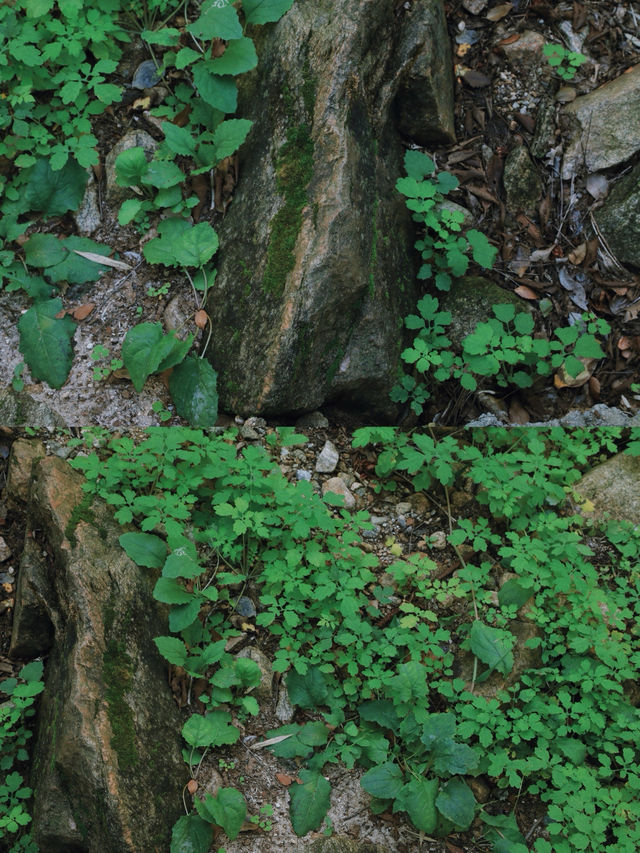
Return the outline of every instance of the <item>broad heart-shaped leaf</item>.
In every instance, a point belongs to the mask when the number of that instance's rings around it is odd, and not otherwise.
[[[247,23],[256,24],[260,24],[276,22],[292,7],[294,0],[243,0],[242,7]]]
[[[486,839],[493,844],[493,853],[527,853],[526,841],[519,829],[513,812],[508,815],[491,815],[483,811],[482,816],[483,823],[494,828],[488,831],[485,835]]]
[[[212,427],[217,419],[218,408],[217,375],[208,361],[191,355],[173,369],[169,382],[169,389],[178,414],[186,420],[193,426],[204,427]]]
[[[118,541],[130,558],[139,566],[154,568],[161,568],[165,561],[167,553],[167,548],[165,542],[157,536],[151,534],[139,532],[130,532],[121,535]]]
[[[449,739],[453,737],[456,727],[456,721],[455,714],[451,713],[435,713],[429,715],[423,725],[422,733],[420,738],[423,744],[430,750],[440,740]]]
[[[436,799],[436,805],[441,814],[460,829],[465,830],[471,825],[474,817],[475,799],[469,787],[460,779],[455,778],[448,781],[442,788]]]
[[[154,641],[161,655],[170,663],[175,665],[184,667],[187,661],[187,650],[183,641],[176,637],[168,636],[154,637]]]
[[[174,247],[175,257],[179,265],[190,267],[200,267],[212,258],[218,248],[219,243],[217,234],[208,223],[202,222],[186,230],[177,237]]]
[[[161,160],[152,160],[148,165],[147,169],[141,180],[143,185],[148,186],[152,186],[159,189],[166,189],[182,183],[185,178],[184,174],[177,164],[171,161]]]
[[[42,267],[47,268],[55,265],[64,260],[67,254],[64,247],[64,243],[52,234],[36,233],[31,236],[24,245],[25,257],[25,261],[29,266]]]
[[[235,152],[243,143],[252,126],[253,122],[246,119],[230,119],[221,123],[216,129],[214,135],[215,154],[216,160],[221,160]]]
[[[173,826],[170,849],[170,853],[208,853],[212,839],[212,826],[210,822],[204,820],[198,815],[182,815]]]
[[[220,5],[219,0],[211,0],[203,3],[199,18],[192,24],[188,25],[186,29],[198,38],[210,40],[216,38],[227,40],[238,39],[242,37],[242,28],[236,11],[232,5]]]
[[[221,827],[230,840],[234,840],[238,835],[246,817],[247,809],[245,800],[240,791],[234,788],[219,788],[214,797],[207,792],[204,801],[195,800],[196,809],[203,818]]]
[[[201,608],[202,601],[199,597],[195,597],[188,603],[173,606],[170,611],[169,616],[169,627],[172,632],[179,633],[194,623],[198,616]]]
[[[269,747],[273,754],[279,757],[290,759],[298,757],[305,758],[309,757],[313,751],[313,747],[302,742],[299,736],[302,730],[301,726],[295,723],[292,723],[275,730],[271,730],[267,732],[267,738],[278,737],[285,735],[291,735],[291,736]]]
[[[178,583],[176,579],[161,577],[156,582],[153,592],[154,597],[160,602],[170,604],[181,604],[190,603],[194,597],[194,593],[188,591]]]
[[[320,827],[328,811],[330,804],[330,783],[318,771],[302,770],[298,774],[302,784],[294,784],[289,788],[290,798],[290,815],[292,826],[297,836],[304,836],[309,832]]]
[[[29,211],[41,211],[47,216],[56,216],[79,207],[83,197],[88,178],[88,172],[74,160],[70,158],[60,170],[54,171],[46,159],[39,160],[28,170],[26,183],[22,188],[23,197]]]
[[[147,171],[149,165],[147,159],[144,149],[139,146],[135,146],[127,149],[121,152],[116,159],[115,163],[116,177],[116,183],[120,186],[136,186],[141,184],[142,178]]]
[[[126,225],[134,219],[143,208],[144,202],[138,199],[127,199],[122,203],[118,212],[118,221],[120,225]]]
[[[243,37],[228,42],[224,53],[220,57],[210,60],[208,64],[208,68],[213,74],[220,75],[232,75],[236,76],[251,70],[257,66],[257,56],[254,44],[250,38]]]
[[[34,378],[46,382],[53,388],[59,389],[67,379],[73,360],[72,338],[75,332],[76,325],[67,315],[61,318],[55,317],[63,308],[61,299],[56,299],[37,302],[24,313],[18,323],[20,341],[19,348]]]
[[[486,625],[478,620],[473,622],[469,636],[471,652],[492,669],[496,669],[504,675],[508,674],[512,669],[514,661],[513,655],[511,650],[515,639],[511,633],[503,629],[495,628]]]
[[[464,775],[475,769],[478,764],[478,757],[472,748],[465,744],[456,742],[452,738],[436,742],[433,751],[434,759],[433,770],[440,775],[446,774],[455,775]]]
[[[391,729],[395,731],[399,723],[398,715],[391,700],[369,700],[361,704],[358,709],[361,718],[365,720],[377,723],[381,727]]]
[[[187,156],[194,156],[196,149],[196,143],[192,135],[186,128],[178,126],[169,122],[163,122],[162,127],[168,147],[175,153]]]
[[[404,158],[404,165],[408,176],[419,182],[428,175],[431,175],[435,169],[435,165],[432,159],[427,155],[422,152],[413,150],[406,150]]]
[[[395,799],[398,795],[403,787],[404,783],[404,778],[402,770],[394,762],[387,762],[371,769],[365,773],[361,779],[361,785],[368,793],[377,798],[382,799]]]
[[[420,778],[411,781],[403,786],[394,803],[393,811],[403,810],[407,812],[412,822],[416,828],[428,834],[432,834],[435,829],[437,821],[437,812],[435,803],[439,787],[439,780]]]
[[[512,605],[519,609],[522,606],[531,598],[533,593],[532,589],[524,586],[518,578],[511,578],[503,584],[498,593],[498,601],[501,607]]]
[[[153,239],[144,245],[143,252],[145,259],[150,263],[159,263],[169,266],[177,266],[178,262],[175,257],[174,244],[180,238],[181,234],[191,228],[190,224],[184,219],[180,217],[171,217],[159,223],[158,230],[159,237]]]
[[[224,113],[235,113],[237,106],[237,86],[235,80],[230,76],[222,76],[215,74],[209,66],[210,60],[206,63],[197,62],[193,69],[193,80],[199,95],[208,105]]]
[[[181,578],[192,579],[198,577],[203,571],[202,567],[187,554],[174,552],[167,557],[162,570],[162,576],[172,578]]]
[[[56,283],[63,281],[73,284],[81,284],[97,280],[103,272],[110,267],[92,261],[77,254],[75,250],[100,255],[108,256],[111,250],[110,248],[97,243],[86,237],[71,236],[65,239],[63,244],[66,251],[65,258],[60,262],[47,268],[45,274],[50,280]]]
[[[236,743],[241,732],[231,724],[231,715],[224,711],[213,711],[204,716],[197,714],[192,715],[183,726],[182,734],[187,743],[195,747],[217,746]]]
[[[125,366],[129,373],[136,391],[141,391],[148,376],[157,370],[167,369],[185,356],[191,344],[192,339],[184,342],[180,341],[173,333],[163,334],[161,323],[151,323],[147,322],[135,326],[128,330],[122,345],[122,358]]]
[[[292,669],[286,679],[287,689],[291,703],[305,709],[312,709],[326,704],[328,696],[328,689],[325,676],[319,668],[311,666],[304,675]]]

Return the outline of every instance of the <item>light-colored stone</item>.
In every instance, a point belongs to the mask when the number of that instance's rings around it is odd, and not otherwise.
[[[331,441],[327,440],[316,460],[315,470],[320,473],[332,473],[337,466],[339,459],[339,453]]]
[[[640,63],[617,78],[578,98],[561,111],[567,141],[562,168],[562,177],[567,180],[580,171],[592,172],[613,167],[628,160],[640,150]]]
[[[443,530],[438,530],[430,534],[428,540],[431,547],[437,550],[445,550],[448,544],[447,539],[447,534]]]
[[[21,426],[40,427],[50,429],[54,429],[68,426],[65,420],[55,411],[46,404],[33,399],[26,391],[17,392],[10,388],[0,391],[0,423],[4,426]]]
[[[12,443],[7,474],[6,493],[9,500],[15,503],[24,505],[28,499],[33,467],[35,461],[45,456],[45,449],[43,443],[36,439],[18,439]]]
[[[537,204],[542,192],[542,181],[524,145],[516,147],[510,152],[505,161],[503,180],[506,196],[508,211],[513,215],[523,212],[529,215],[535,215],[537,208]]]
[[[287,689],[283,680],[278,688],[278,697],[275,711],[275,715],[282,724],[289,724],[293,719],[295,714],[295,710],[290,701]]]
[[[356,502],[354,495],[350,491],[343,479],[339,477],[332,477],[323,483],[322,488],[323,496],[329,493],[340,495],[344,498],[344,505],[346,509],[354,509]]]
[[[635,524],[640,524],[640,457],[624,454],[618,454],[590,471],[575,484],[574,488],[580,499],[589,501],[593,504],[595,515],[601,517],[608,514],[615,519],[629,521]]]
[[[98,193],[95,177],[92,169],[88,168],[88,179],[83,199],[78,209],[73,216],[78,230],[81,235],[91,235],[101,224],[101,215],[99,206]]]
[[[526,30],[520,34],[520,39],[500,46],[509,61],[515,64],[519,64],[526,60],[534,59],[537,63],[542,60],[542,50],[546,40],[544,36],[537,31],[530,30]]]

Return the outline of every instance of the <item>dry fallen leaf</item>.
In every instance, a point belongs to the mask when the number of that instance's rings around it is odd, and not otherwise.
[[[116,260],[99,254],[77,250],[72,250],[78,255],[90,261],[115,268],[120,270],[127,271],[133,269],[130,265],[122,261]]]
[[[187,788],[188,792],[192,795],[197,791],[198,787],[198,783],[195,779],[191,779],[187,784]]]
[[[280,773],[276,773],[276,778],[278,782],[282,785],[286,787],[290,786],[294,782],[294,778],[287,774],[279,772]]]
[[[85,304],[78,306],[73,310],[72,314],[73,318],[79,321],[85,320],[95,308],[95,303],[85,303]]]
[[[203,309],[199,309],[195,314],[194,320],[196,325],[200,329],[204,329],[206,326],[209,319],[207,312]]]
[[[486,17],[489,21],[496,22],[505,17],[512,11],[514,5],[510,2],[509,2],[498,5],[487,12]]]
[[[520,40],[521,36],[519,33],[514,33],[502,39],[495,45],[499,47],[512,44]]]
[[[530,288],[525,285],[520,285],[513,290],[519,296],[525,299],[532,300],[536,300],[539,298],[539,294],[534,291]]]
[[[491,81],[490,78],[480,72],[472,69],[460,68],[459,71],[460,76],[466,84],[474,88],[483,88],[491,85]]]
[[[569,262],[575,265],[581,264],[584,260],[586,255],[587,249],[587,243],[583,242],[574,250],[568,254],[568,258]]]

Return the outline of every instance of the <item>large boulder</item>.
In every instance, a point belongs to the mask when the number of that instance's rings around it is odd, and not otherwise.
[[[599,518],[608,515],[614,519],[629,521],[634,524],[640,524],[640,490],[638,486],[640,479],[640,457],[627,454],[618,454],[592,469],[577,482],[574,489],[580,499],[591,502],[595,516]]]
[[[26,600],[16,604],[24,634],[13,631],[12,648],[42,652],[48,639],[53,640],[45,671],[45,689],[40,703],[31,777],[34,789],[33,836],[40,849],[52,853],[134,853],[168,851],[171,828],[181,811],[181,791],[186,769],[181,757],[181,718],[169,690],[165,668],[152,639],[167,632],[166,614],[152,598],[153,576],[129,561],[117,542],[120,529],[104,504],[87,505],[81,489],[82,477],[58,457],[46,457],[35,462],[30,496],[26,505],[29,529],[37,532],[38,549],[28,548],[20,569],[29,576],[19,578]],[[39,601],[43,609],[42,619],[46,631],[34,631],[34,611]]]
[[[401,344],[402,318],[413,309],[416,300],[412,221],[393,185],[402,172],[402,151],[397,114],[409,108],[408,93],[422,82],[426,90],[417,112],[425,108],[430,97],[438,104],[439,116],[423,116],[420,141],[452,139],[452,83],[450,50],[441,0],[427,0],[404,11],[394,0],[299,0],[278,24],[251,31],[259,56],[258,69],[241,80],[238,114],[255,122],[240,155],[240,178],[235,198],[220,227],[221,252],[217,278],[207,305],[214,326],[209,357],[220,375],[221,407],[244,414],[312,411],[328,399],[343,397],[372,413],[389,410],[388,391],[394,383]]]
[[[595,215],[596,220],[606,239],[611,250],[620,262],[640,269],[640,163],[628,174],[616,183],[607,199]]]

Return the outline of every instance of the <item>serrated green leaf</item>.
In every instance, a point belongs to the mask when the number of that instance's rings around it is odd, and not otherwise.
[[[191,602],[179,605],[173,606],[169,614],[169,627],[172,632],[178,633],[184,630],[194,623],[200,613],[201,601],[199,598],[193,598]]]
[[[301,742],[310,746],[320,746],[325,744],[328,740],[329,730],[323,722],[319,721],[311,721],[304,724],[298,735]]]
[[[177,28],[163,27],[155,31],[144,29],[140,32],[140,38],[150,44],[155,44],[163,46],[173,46],[178,43],[180,36],[180,32]]]
[[[380,727],[396,730],[399,724],[399,718],[391,700],[370,700],[361,704],[358,708],[361,718],[365,720],[377,723]]]
[[[404,778],[402,770],[394,762],[387,762],[371,769],[364,774],[361,780],[361,785],[366,792],[376,797],[382,799],[395,799],[403,787],[404,783]]]
[[[197,63],[193,69],[193,80],[199,95],[211,107],[224,113],[234,113],[237,108],[237,86],[235,80],[230,76],[215,75],[206,63]]]
[[[92,261],[77,254],[75,250],[83,252],[89,252],[94,254],[108,256],[111,250],[110,248],[97,243],[86,237],[71,236],[64,240],[65,258],[60,262],[46,269],[45,275],[52,281],[56,283],[65,281],[71,284],[82,284],[97,280],[103,272],[107,270],[108,266]]]
[[[166,543],[157,536],[151,534],[140,532],[130,532],[121,535],[118,541],[130,558],[139,566],[154,568],[161,568],[166,558],[167,552]]]
[[[227,40],[239,39],[244,34],[235,8],[230,5],[216,5],[204,2],[198,19],[193,23],[188,25],[186,29],[198,38],[210,40],[216,38]]]
[[[257,66],[257,56],[254,44],[250,38],[244,37],[227,42],[226,51],[221,56],[209,61],[207,65],[209,70],[216,75],[231,75],[236,76],[251,70]]]
[[[187,650],[183,641],[176,637],[164,636],[154,638],[154,641],[161,655],[171,664],[184,667],[187,661]]]
[[[178,51],[176,55],[175,65],[176,69],[181,70],[197,60],[200,60],[202,55],[199,52],[187,47],[185,47]]]
[[[160,323],[147,323],[140,324],[129,329],[123,342],[121,354],[125,366],[137,391],[141,391],[148,376],[160,369],[167,369],[182,358],[190,346],[191,341],[181,341],[171,332],[165,335]]]
[[[55,316],[63,309],[62,301],[57,298],[52,300],[38,301],[23,314],[18,323],[20,341],[19,348],[34,378],[46,382],[53,388],[59,389],[67,379],[73,360],[72,339],[77,325],[66,315],[60,318]]]
[[[31,266],[46,268],[57,264],[64,260],[67,254],[64,247],[64,243],[52,234],[36,233],[31,236],[24,245],[25,257],[26,263]]]
[[[471,825],[474,817],[475,799],[469,787],[460,779],[455,778],[448,781],[442,788],[436,799],[436,806],[442,815],[460,829],[465,830]]]
[[[213,426],[217,418],[218,408],[217,375],[208,361],[192,355],[175,367],[169,381],[169,389],[178,414],[186,420],[193,426],[206,427]]]
[[[290,800],[290,818],[295,833],[300,837],[320,827],[330,807],[330,783],[318,771],[302,770],[298,774],[302,784],[294,784],[289,788]]]
[[[496,317],[503,323],[510,323],[515,318],[515,306],[512,304],[498,304],[493,306],[493,311]]]
[[[182,815],[174,825],[172,831],[170,853],[208,853],[212,839],[212,824],[204,820],[198,815],[190,815]]]
[[[474,620],[469,636],[471,652],[492,669],[496,669],[504,675],[508,674],[512,669],[514,661],[512,651],[514,636],[506,630],[492,627],[485,624],[478,620]]]
[[[291,703],[305,709],[314,709],[327,703],[329,693],[326,678],[323,672],[317,667],[311,666],[303,676],[295,670],[291,670],[286,679],[287,689]]]
[[[201,817],[222,828],[230,840],[234,840],[238,835],[246,817],[247,809],[245,800],[240,791],[234,788],[219,788],[214,797],[207,792],[204,801],[195,800],[196,809]]]
[[[152,186],[159,189],[166,189],[182,183],[185,178],[184,174],[177,164],[171,161],[159,160],[152,160],[148,165],[146,172],[141,176],[141,181],[144,186]]]
[[[243,143],[254,122],[244,119],[231,119],[221,123],[216,129],[214,134],[215,156],[218,161],[234,153]]]
[[[503,584],[498,593],[498,601],[501,606],[514,606],[518,609],[525,604],[532,595],[532,590],[522,585],[518,578],[511,578]]]
[[[170,604],[179,604],[190,603],[193,599],[195,593],[189,592],[174,579],[170,578],[160,577],[156,583],[153,592],[154,597],[160,602]]]
[[[68,159],[61,169],[54,171],[47,159],[40,159],[28,170],[26,183],[21,189],[28,210],[41,211],[47,216],[59,216],[70,210],[77,210],[83,198],[88,178],[88,172],[73,159]]]
[[[195,714],[187,720],[182,729],[182,734],[187,743],[196,747],[212,747],[235,743],[239,739],[240,731],[231,724],[231,715],[224,711],[213,711],[204,716]]]
[[[196,225],[181,233],[174,242],[174,255],[177,263],[187,267],[199,267],[207,263],[213,256],[218,249],[219,241],[216,233],[209,223],[204,222]]]
[[[434,771],[440,775],[446,774],[455,775],[465,775],[475,769],[478,764],[478,758],[473,749],[465,744],[458,743],[451,739],[446,739],[435,743],[433,750],[434,759],[433,766]]]
[[[143,148],[136,145],[121,152],[116,159],[115,163],[116,177],[116,183],[120,186],[137,186],[141,184],[142,178],[147,171],[149,164]]]
[[[439,780],[420,778],[411,781],[403,786],[394,803],[393,812],[400,810],[406,811],[415,827],[425,833],[432,834],[436,827],[438,817],[435,803],[439,787]]]
[[[162,127],[168,147],[175,153],[187,156],[194,156],[196,149],[196,143],[192,133],[183,127],[180,127],[170,122],[163,122]]]

